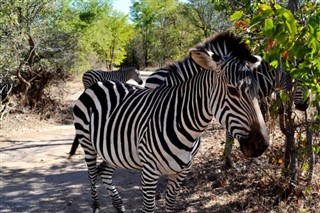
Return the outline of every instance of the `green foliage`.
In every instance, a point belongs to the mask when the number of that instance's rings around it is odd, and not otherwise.
[[[210,36],[214,33],[218,31],[226,30],[230,27],[226,17],[226,13],[223,9],[220,11],[216,11],[217,3],[212,1],[206,0],[189,0],[187,3],[183,4],[183,8],[182,13],[185,18],[189,23],[195,27],[201,37],[206,38]],[[196,41],[199,42],[200,40]]]
[[[26,64],[30,55],[30,50],[29,37],[31,36],[35,43],[35,55],[32,66],[38,67],[36,66],[45,65],[46,69],[54,71],[58,68],[65,68],[69,66],[71,61],[69,51],[74,44],[74,37],[70,31],[63,31],[60,28],[62,22],[61,11],[64,7],[63,3],[59,4],[51,1],[42,1],[38,0],[26,1],[9,1],[11,0],[1,3],[0,33],[1,37],[0,52],[0,70],[9,70],[13,74],[19,66]],[[47,61],[44,64],[40,61]]]
[[[251,19],[247,20],[249,26],[247,31],[261,41],[260,45],[253,48],[255,48],[263,53],[268,61],[270,61],[272,66],[276,69],[280,66],[279,62],[279,58],[281,58],[283,68],[289,72],[293,79],[297,79],[302,80],[303,85],[311,90],[315,97],[314,104],[319,103],[320,99],[319,98],[320,84],[319,86],[320,72],[320,11],[319,6],[315,7],[313,3],[307,3],[301,10],[297,18],[288,10],[276,4],[271,6],[264,4],[259,5],[258,10],[258,14],[254,15]],[[234,13],[231,17],[232,20],[242,19],[242,11]],[[293,61],[299,61],[298,65]]]
[[[139,56],[138,63],[144,67],[153,66],[161,66],[170,60],[175,60],[182,57],[193,44],[194,37],[198,35],[193,26],[188,25],[187,21],[179,11],[182,11],[182,6],[178,1],[174,0],[156,1],[158,0],[143,0],[141,1],[133,1],[133,5],[131,8],[131,14],[132,20],[135,24],[136,33],[134,39],[135,47]]]
[[[125,47],[134,33],[133,27],[128,20],[128,16],[119,12],[113,11],[110,1],[105,1],[91,0],[89,1],[81,1],[73,2],[71,10],[78,16],[77,21],[70,23],[73,27],[75,29],[79,31],[79,37],[78,41],[79,47],[77,54],[79,58],[76,65],[76,70],[80,70],[82,71],[94,67],[105,65],[110,70],[112,65],[119,65],[124,59],[126,55]]]
[[[294,80],[302,83],[302,86],[310,90],[312,94],[311,97],[312,101],[311,106],[315,107],[319,107],[320,99],[320,35],[320,7],[315,2],[307,1],[303,7],[294,16],[291,11],[276,4],[263,4],[257,5],[257,13],[250,17],[244,20],[244,13],[241,11],[235,13],[231,16],[231,20],[236,20],[235,25],[237,31],[247,36],[247,43],[257,51],[263,53],[265,59],[270,62],[272,68],[278,70],[285,70]],[[271,107],[271,116],[274,118],[279,115],[280,127],[286,137],[285,154],[285,168],[284,173],[286,177],[290,176],[292,182],[297,182],[298,171],[297,164],[302,165],[302,171],[309,171],[309,181],[311,180],[313,171],[314,155],[312,152],[319,152],[319,144],[312,145],[312,134],[310,130],[314,132],[319,132],[320,128],[319,121],[319,109],[314,113],[311,114],[311,124],[306,112],[304,119],[297,120],[292,108],[297,87],[297,83],[293,83],[293,90],[283,91],[277,91],[279,99],[275,101]],[[304,135],[307,137],[303,137],[300,131],[297,135],[298,126],[304,129]],[[253,39],[260,41],[253,43],[249,42]],[[308,96],[304,93],[304,97]]]
[[[1,1],[0,8],[0,73],[9,73],[10,77],[14,82],[13,92],[21,96],[19,106],[28,106],[31,110],[44,109],[45,104],[50,104],[50,94],[48,94],[48,89],[53,83],[65,78],[66,74],[72,70],[81,71],[93,67],[102,62],[108,65],[118,65],[122,62],[126,55],[125,47],[129,40],[133,34],[133,25],[128,21],[128,17],[122,13],[113,12],[110,1],[88,0],[79,1],[65,0],[58,0],[54,1],[46,0],[36,0],[20,1],[9,0],[5,1]]]
[[[139,63],[143,65],[143,67],[152,66],[163,66],[166,62],[176,60],[186,55],[189,48],[216,32],[228,28],[228,23],[224,13],[215,11],[215,4],[207,0],[191,0],[185,3],[182,3],[176,0],[167,0],[163,1],[153,0],[134,0],[131,9],[131,16],[135,26],[136,33],[134,37],[135,48],[137,51],[135,56],[139,56]]]
[[[242,18],[243,17],[243,13],[245,12],[242,11],[237,11],[231,15],[230,20],[231,21],[237,20]]]

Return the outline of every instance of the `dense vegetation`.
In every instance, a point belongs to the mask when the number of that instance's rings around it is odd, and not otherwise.
[[[245,0],[237,1],[215,0],[192,0],[181,2],[177,0],[133,0],[129,16],[113,9],[111,0],[54,0],[0,0],[0,69],[1,111],[8,100],[5,96],[5,85],[10,85],[11,90],[7,89],[18,98],[20,108],[42,111],[55,103],[48,90],[53,85],[57,85],[71,73],[81,73],[90,68],[112,69],[116,67],[134,65],[141,69],[162,66],[187,54],[188,49],[217,31],[230,30],[241,36],[256,54],[261,54],[271,65],[273,69],[284,69],[298,82],[311,91],[311,107],[302,120],[297,120],[292,105],[296,90],[295,83],[291,91],[278,91],[279,101],[272,104],[273,116],[279,118],[281,130],[286,137],[286,150],[284,160],[284,175],[290,179],[290,186],[296,186],[302,173],[307,171],[308,175],[307,182],[311,183],[315,158],[320,151],[320,143],[312,138],[319,138],[320,64],[320,4],[313,0],[300,0],[278,1],[276,5],[273,0]],[[294,190],[289,186],[289,191]]]

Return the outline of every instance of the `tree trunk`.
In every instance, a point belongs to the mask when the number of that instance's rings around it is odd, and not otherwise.
[[[294,14],[298,9],[299,0],[289,0],[288,3],[287,8]]]
[[[305,112],[305,119],[307,122],[306,127],[307,145],[308,150],[309,166],[308,176],[307,181],[310,186],[312,179],[314,173],[315,155],[313,149],[313,132],[310,127],[310,124],[308,122],[307,112]]]
[[[295,126],[292,107],[294,98],[292,92],[287,91],[289,96],[289,100],[285,104],[281,103],[279,109],[279,119],[280,129],[285,136],[286,136],[285,147],[284,165],[285,165],[284,171],[284,175],[291,178],[289,189],[293,184],[295,184],[297,180],[297,170],[298,166],[297,153],[295,143]],[[279,60],[279,68],[278,66],[279,71],[282,70],[281,57]],[[279,75],[276,75],[276,81],[277,85],[281,85],[278,83],[280,82]],[[279,101],[280,99],[280,95],[279,91],[276,92],[277,98]]]
[[[313,148],[313,132],[310,127],[309,123],[307,122],[306,132],[307,136],[308,155],[309,159],[309,165],[308,180],[307,178],[308,185],[310,185],[312,181],[312,179],[314,172],[315,158],[315,154]],[[320,104],[318,103],[316,107],[318,113],[320,116]],[[315,121],[315,123],[319,124],[320,120],[317,118]],[[307,118],[307,114],[305,111],[305,120],[308,121]]]

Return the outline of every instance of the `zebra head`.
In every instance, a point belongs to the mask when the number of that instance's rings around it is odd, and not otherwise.
[[[141,77],[140,73],[138,69],[135,69],[134,73],[133,71],[132,79],[136,81],[139,85],[142,85],[143,83],[143,81]]]
[[[209,38],[203,43],[190,50],[190,56],[194,62],[204,69],[216,71],[224,79],[227,86],[227,93],[225,97],[224,106],[222,112],[224,115],[218,115],[219,122],[224,125],[231,134],[235,138],[239,141],[241,150],[245,156],[252,157],[260,156],[267,148],[269,144],[269,139],[266,125],[258,103],[258,89],[257,82],[250,69],[248,62],[252,64],[258,62],[258,58],[252,55],[245,45],[241,44],[241,39],[235,37],[229,33],[220,33],[215,37]]]
[[[119,72],[123,74],[124,74],[126,81],[131,79],[135,81],[140,85],[144,84],[139,71],[136,66],[131,66],[129,67],[123,67],[119,69]]]

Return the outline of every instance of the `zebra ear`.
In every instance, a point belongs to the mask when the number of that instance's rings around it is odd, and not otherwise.
[[[250,55],[246,60],[248,65],[251,70],[252,70],[260,66],[262,61],[262,57],[258,55]]]
[[[192,60],[201,67],[208,70],[215,70],[217,66],[216,62],[212,59],[212,57],[213,53],[208,52],[204,50],[196,49],[198,48],[194,48],[189,50],[189,54]]]

